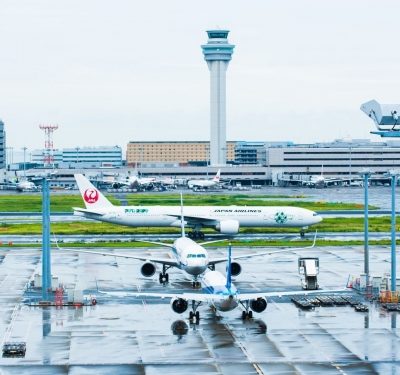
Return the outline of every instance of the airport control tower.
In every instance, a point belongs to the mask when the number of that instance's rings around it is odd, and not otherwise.
[[[220,166],[226,164],[226,71],[235,46],[228,43],[227,37],[229,32],[228,30],[207,30],[208,38],[207,44],[201,46],[203,51],[204,57],[208,65],[210,72],[210,162],[212,166]]]

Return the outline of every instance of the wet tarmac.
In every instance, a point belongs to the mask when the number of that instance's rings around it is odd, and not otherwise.
[[[400,316],[398,312],[388,312],[371,302],[368,313],[355,312],[350,306],[317,307],[310,311],[302,311],[287,299],[271,299],[266,310],[251,320],[242,322],[240,309],[216,315],[206,306],[200,306],[201,319],[198,325],[189,324],[188,313],[180,315],[173,312],[167,299],[118,298],[99,294],[96,290],[115,291],[182,292],[191,290],[189,282],[180,270],[170,270],[170,284],[165,286],[158,284],[158,274],[149,279],[140,276],[140,261],[73,253],[59,250],[52,252],[52,272],[64,283],[97,295],[98,305],[79,308],[31,307],[26,304],[28,297],[24,290],[26,285],[41,268],[40,251],[33,249],[2,249],[0,255],[0,333],[3,341],[26,341],[26,357],[0,358],[0,374],[282,374],[372,374],[400,374]],[[324,288],[340,288],[345,285],[349,274],[356,275],[363,270],[363,253],[361,247],[350,248],[317,248],[242,261],[242,274],[236,278],[235,284],[241,292],[287,290],[300,290],[300,281],[297,270],[297,256],[320,256],[319,285]],[[373,274],[382,274],[389,271],[390,248],[371,247],[371,269]],[[134,252],[162,255],[158,249],[139,249]],[[210,249],[211,256],[222,256],[226,249]],[[255,250],[248,249],[234,249],[234,255]],[[119,248],[118,252],[131,251]],[[225,266],[219,268],[222,273]]]

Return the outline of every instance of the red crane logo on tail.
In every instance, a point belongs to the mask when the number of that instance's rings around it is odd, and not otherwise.
[[[91,189],[86,189],[83,195],[84,201],[90,204],[96,203],[97,202],[99,198],[99,194],[97,190],[93,189],[89,188]]]

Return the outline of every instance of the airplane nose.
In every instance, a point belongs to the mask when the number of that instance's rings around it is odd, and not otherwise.
[[[322,216],[317,214],[317,215],[314,216],[315,222],[315,224],[319,223],[323,220]]]

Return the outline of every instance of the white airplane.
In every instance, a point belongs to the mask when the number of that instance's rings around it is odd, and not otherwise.
[[[16,183],[16,190],[20,192],[29,191],[36,191],[38,190],[38,186],[37,186],[31,181],[26,180]]]
[[[240,227],[294,227],[301,228],[301,234],[304,235],[304,229],[311,225],[316,224],[322,221],[322,217],[313,211],[304,208],[280,206],[192,206],[184,208],[184,214],[185,226],[193,228],[193,232],[188,233],[189,238],[204,238],[204,234],[200,230],[204,228],[212,228],[226,235],[234,235],[238,233]],[[115,206],[81,174],[76,174],[75,178],[85,204],[86,208],[74,208],[74,214],[100,221],[123,225],[138,227],[180,227],[181,206]]]
[[[201,179],[197,179],[189,180],[187,183],[189,188],[192,189],[207,189],[212,187],[216,187],[220,182],[220,176],[221,170],[219,169],[216,174],[212,179],[207,180]]]
[[[150,186],[157,181],[154,177],[140,177],[136,175],[132,175],[134,176],[117,177],[113,176],[109,176],[103,179],[102,182],[108,184],[109,184],[114,188],[119,188],[123,186],[130,187],[141,187],[145,188]]]
[[[191,321],[195,318],[197,325],[200,319],[200,313],[196,310],[202,303],[206,303],[211,306],[214,310],[223,312],[230,311],[240,305],[245,309],[242,312],[242,319],[253,318],[253,312],[260,313],[266,309],[267,305],[267,297],[276,297],[302,295],[338,292],[341,292],[347,289],[331,290],[301,291],[275,292],[240,293],[232,282],[232,265],[231,246],[229,246],[227,261],[227,273],[226,277],[218,271],[207,271],[201,281],[203,293],[146,293],[140,292],[136,293],[128,292],[108,292],[100,291],[100,293],[112,296],[125,297],[131,296],[140,297],[170,298],[173,311],[180,314],[184,313],[188,308],[190,303],[191,307],[189,318]]]
[[[175,267],[184,271],[192,278],[193,288],[200,286],[199,277],[204,274],[207,269],[215,270],[215,265],[227,261],[226,257],[210,259],[208,252],[203,245],[220,241],[211,241],[200,243],[196,243],[191,239],[186,237],[185,232],[183,210],[183,199],[181,193],[181,215],[180,219],[181,231],[181,236],[171,244],[161,242],[149,241],[140,241],[171,248],[171,257],[168,259],[163,258],[143,257],[127,254],[110,253],[87,250],[78,250],[70,249],[70,251],[98,255],[140,260],[144,262],[141,268],[141,274],[146,277],[152,277],[156,271],[156,264],[162,264],[162,271],[159,275],[159,282],[163,284],[169,282],[169,275],[165,272],[170,268]],[[316,240],[316,233],[314,239],[312,246],[297,248],[287,248],[279,250],[270,250],[263,252],[241,255],[235,258],[235,260],[267,255],[278,253],[305,249],[314,247]],[[239,275],[242,269],[241,265],[237,262],[231,263],[231,272],[233,276]]]

